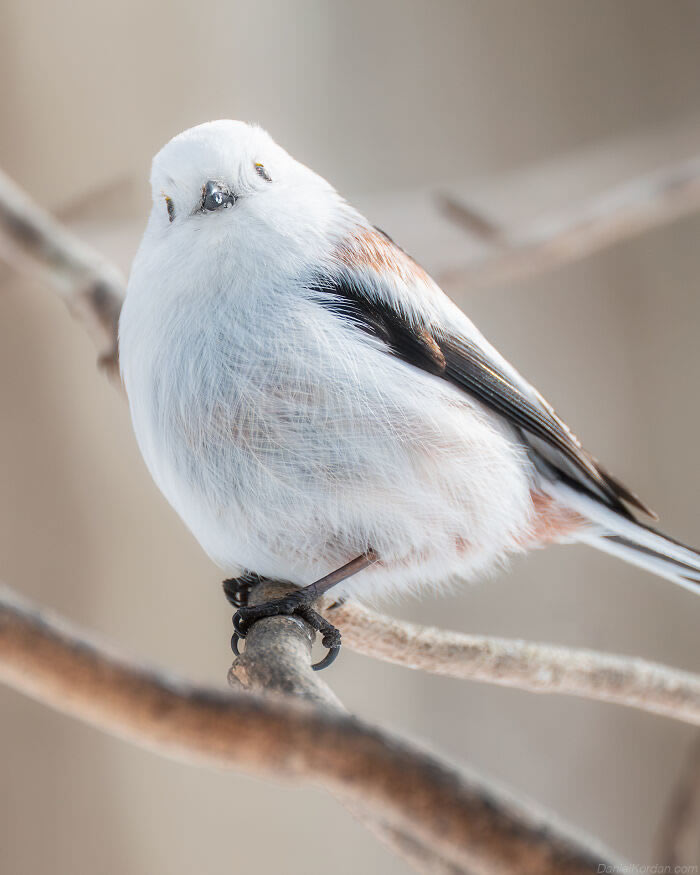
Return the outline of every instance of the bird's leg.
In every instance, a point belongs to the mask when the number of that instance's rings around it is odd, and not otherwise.
[[[281,598],[275,599],[258,605],[250,606],[242,602],[239,595],[239,589],[241,585],[248,590],[262,579],[254,575],[245,575],[241,578],[224,582],[224,590],[229,601],[239,608],[233,617],[234,633],[232,640],[232,650],[238,655],[238,641],[245,638],[252,624],[261,619],[276,616],[298,616],[304,620],[322,635],[322,643],[329,651],[320,662],[313,665],[313,670],[320,670],[330,665],[336,658],[340,648],[341,640],[340,632],[311,607],[316,600],[334,586],[367,567],[376,560],[375,554],[370,550],[322,578]]]

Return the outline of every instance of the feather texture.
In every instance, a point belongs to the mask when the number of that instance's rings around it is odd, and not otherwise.
[[[120,324],[120,358],[137,440],[154,480],[211,557],[230,575],[244,569],[306,585],[372,548],[381,561],[339,585],[339,595],[374,596],[472,577],[498,565],[513,551],[600,530],[591,507],[634,526],[628,506],[645,506],[600,467],[530,384],[489,343],[411,258],[351,207],[324,180],[294,160],[259,129],[235,122],[212,122],[179,135],[155,157],[152,176],[154,206],[132,273]],[[228,210],[204,209],[202,195],[210,181],[230,194]],[[558,487],[563,484],[585,499],[583,509]]]

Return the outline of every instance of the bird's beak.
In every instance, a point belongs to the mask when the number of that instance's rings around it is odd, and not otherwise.
[[[231,206],[235,201],[235,196],[224,187],[214,181],[211,180],[206,183],[204,193],[204,200],[205,206],[208,202],[212,207],[221,206]]]
[[[216,183],[210,180],[206,183],[205,190],[205,199],[210,197],[215,198],[219,194],[223,195],[223,192],[220,186]]]

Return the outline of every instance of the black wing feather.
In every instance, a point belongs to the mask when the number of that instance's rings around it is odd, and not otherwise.
[[[355,281],[343,271],[336,277],[325,276],[308,285],[321,305],[384,343],[390,352],[409,364],[440,377],[457,386],[503,417],[520,431],[536,461],[555,468],[572,484],[590,493],[619,513],[632,518],[625,502],[650,515],[654,515],[631,491],[604,470],[594,458],[582,448],[579,442],[543,399],[540,405],[523,393],[507,374],[474,343],[467,338],[447,335],[438,329],[417,326],[387,302],[369,298],[362,284]],[[543,455],[538,448],[539,441],[555,452]]]

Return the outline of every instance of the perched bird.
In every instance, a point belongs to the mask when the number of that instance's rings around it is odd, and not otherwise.
[[[238,610],[235,640],[260,616],[300,613],[324,633],[327,665],[337,653],[340,635],[309,606],[332,585],[338,597],[380,595],[389,591],[417,590],[485,573],[511,554],[556,541],[583,541],[700,593],[700,554],[636,520],[632,511],[651,511],[588,453],[539,393],[504,359],[416,262],[351,206],[325,180],[287,154],[261,127],[220,119],[177,135],[155,157],[152,170],[153,208],[131,274],[120,323],[120,361],[138,444],[154,480],[212,559],[231,576],[246,571],[306,587],[281,600]]]

